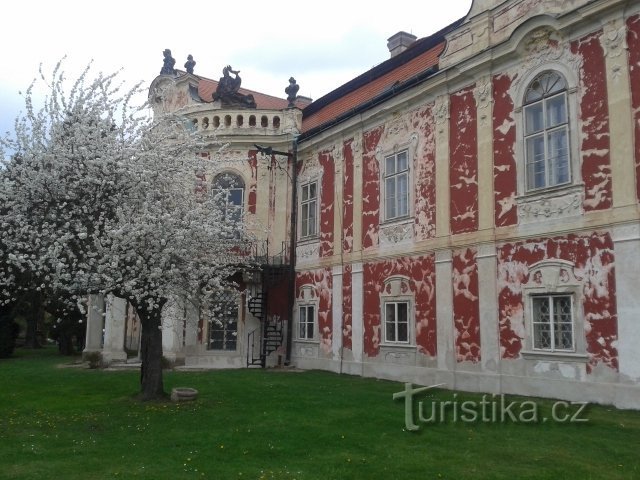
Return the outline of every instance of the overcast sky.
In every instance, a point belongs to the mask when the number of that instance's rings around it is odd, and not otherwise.
[[[192,54],[196,62],[194,73],[214,79],[220,78],[224,65],[230,64],[241,73],[243,87],[284,98],[289,76],[294,76],[300,86],[299,94],[316,99],[388,58],[387,38],[401,30],[414,34],[419,38],[430,35],[468,13],[472,0],[448,0],[442,3],[431,0],[409,0],[387,3],[335,0],[284,2],[280,0],[235,2],[215,0],[207,2],[147,2],[116,0],[101,2],[62,0],[17,0],[3,4],[0,31],[0,43],[3,47],[2,62],[0,69],[0,133],[12,129],[14,118],[25,105],[19,91],[25,90],[38,73],[40,63],[50,73],[58,60],[66,55],[65,70],[71,78],[93,59],[95,71],[110,73],[122,69],[122,78],[133,83],[143,81],[147,86],[161,70],[164,48],[171,49],[177,67],[182,69],[188,54]]]

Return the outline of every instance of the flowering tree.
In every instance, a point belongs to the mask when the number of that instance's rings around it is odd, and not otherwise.
[[[232,276],[247,266],[248,239],[221,211],[218,200],[194,187],[206,160],[196,153],[202,149],[197,136],[186,129],[180,118],[167,115],[154,119],[142,114],[143,110],[132,106],[132,100],[141,88],[125,90],[114,75],[99,75],[90,81],[88,67],[66,93],[63,71],[58,63],[49,82],[41,72],[49,92],[42,108],[34,108],[33,85],[25,94],[26,113],[15,120],[15,135],[2,138],[2,146],[13,153],[0,172],[0,243],[3,247],[0,286],[5,293],[17,286],[17,278],[30,278],[29,284],[19,286],[80,302],[90,293],[112,293],[127,300],[136,308],[142,324],[141,358],[142,362],[141,398],[152,399],[163,395],[161,311],[170,299],[179,295],[201,305],[223,289],[232,288]]]

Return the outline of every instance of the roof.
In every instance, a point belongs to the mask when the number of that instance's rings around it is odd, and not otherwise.
[[[430,36],[417,40],[405,51],[389,59],[350,81],[333,91],[315,101],[303,109],[303,123],[302,128],[303,136],[338,118],[347,118],[349,112],[355,112],[358,108],[380,95],[408,81],[425,72],[436,72],[439,56],[443,52],[445,45],[445,35],[463,23],[464,17],[452,24]]]

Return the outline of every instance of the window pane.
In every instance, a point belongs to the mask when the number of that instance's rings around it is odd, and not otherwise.
[[[302,188],[301,200],[303,201],[308,200],[309,196],[309,186],[307,185],[303,185]]]
[[[528,135],[544,130],[543,115],[543,111],[542,102],[538,102],[525,108],[525,134]]]
[[[397,306],[398,338],[397,336],[397,341],[406,342],[408,341],[408,303],[398,303]]]
[[[307,339],[313,339],[314,337],[314,325],[313,321],[309,321],[311,322],[307,323]]]
[[[309,198],[312,199],[316,197],[317,193],[317,184],[314,182],[309,185]]]
[[[563,93],[562,95],[558,95],[547,100],[546,99],[547,127],[548,129],[567,122],[565,95]]]
[[[569,350],[573,348],[573,326],[571,310],[571,298],[563,296],[564,297],[555,297],[553,301],[554,310],[555,334],[555,348]]]
[[[545,167],[544,142],[544,137],[540,134],[539,136],[528,138],[526,142],[527,152],[527,188],[529,189],[540,188],[546,186]]]
[[[395,156],[385,157],[385,176],[393,175],[396,171],[396,167]]]
[[[309,234],[308,228],[309,206],[308,204],[302,204],[301,221],[301,236],[308,236]]]
[[[308,226],[308,234],[313,236],[316,232],[316,201],[310,201],[309,204],[308,219],[309,217]]]
[[[228,203],[232,205],[241,206],[243,203],[243,190],[241,189],[233,189],[229,191],[228,199]]]
[[[401,172],[407,170],[408,168],[408,164],[407,153],[405,150],[404,152],[398,153],[397,156],[397,172]]]
[[[404,173],[406,174],[399,175],[397,179],[397,195],[398,201],[397,212],[397,216],[403,216],[408,215],[408,174]]]
[[[386,341],[392,342],[396,341],[395,318],[395,303],[388,303],[385,305],[386,333]]]
[[[388,219],[397,217],[396,208],[396,182],[395,177],[391,177],[386,180],[385,185],[385,192],[386,198],[385,197],[386,218]]]
[[[567,131],[565,127],[550,133],[548,141],[548,153],[550,173],[550,177],[549,182],[550,186],[565,183],[569,181],[569,170],[567,136]]]
[[[534,348],[543,349],[547,349],[551,348],[551,325],[549,298],[547,297],[535,297],[532,299],[533,313],[533,324]]]

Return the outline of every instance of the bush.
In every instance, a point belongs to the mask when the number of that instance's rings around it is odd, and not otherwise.
[[[12,317],[6,314],[0,315],[0,358],[9,358],[13,353],[20,328],[18,324],[14,321]]]
[[[100,352],[89,352],[84,355],[83,358],[89,364],[89,368],[94,369],[100,368],[102,365],[102,356]]]

